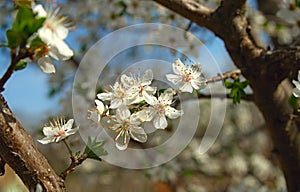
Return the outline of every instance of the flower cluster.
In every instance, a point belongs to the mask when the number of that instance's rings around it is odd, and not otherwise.
[[[39,46],[35,48],[36,55],[37,61],[39,65],[43,72],[48,73],[55,73],[55,68],[51,58],[60,61],[64,61],[70,59],[73,55],[73,51],[69,47],[64,41],[68,34],[71,25],[68,22],[68,18],[64,17],[59,14],[59,9],[53,10],[50,9],[47,13],[41,4],[32,6],[33,13],[35,13],[37,18],[46,18],[42,26],[37,32],[31,39],[35,41],[37,37],[44,43],[39,45]]]
[[[147,141],[147,135],[143,127],[145,122],[151,122],[156,129],[165,129],[168,125],[167,119],[176,119],[184,114],[183,110],[176,109],[172,106],[174,97],[181,92],[187,92],[192,93],[193,89],[199,90],[205,87],[206,81],[202,72],[201,71],[201,64],[196,64],[186,67],[178,58],[173,64],[173,69],[175,74],[170,74],[166,75],[167,79],[176,85],[178,85],[180,91],[173,90],[172,88],[162,89],[151,86],[153,79],[153,73],[151,69],[146,70],[142,75],[138,74],[136,75],[132,74],[128,75],[124,74],[120,76],[120,81],[115,82],[110,91],[97,94],[97,98],[95,101],[96,107],[89,111],[89,119],[99,123],[102,117],[106,116],[109,120],[109,124],[108,128],[112,130],[116,133],[115,142],[118,149],[122,150],[126,149],[131,138],[142,143]]]

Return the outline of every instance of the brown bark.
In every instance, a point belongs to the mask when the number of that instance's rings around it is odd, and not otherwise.
[[[196,3],[192,0],[153,0],[189,19],[200,26],[208,28],[223,40],[230,55],[236,66],[241,69],[242,73],[249,81],[254,93],[254,101],[262,113],[271,136],[276,154],[277,154],[279,162],[286,179],[288,190],[292,192],[296,191],[300,191],[300,183],[298,179],[300,175],[299,147],[293,143],[290,137],[290,129],[289,114],[293,111],[288,104],[288,99],[291,94],[291,90],[284,89],[282,82],[291,72],[300,69],[300,47],[291,47],[279,49],[272,51],[265,50],[257,46],[250,35],[251,29],[245,17],[245,0],[238,1],[230,0],[223,1],[220,7],[215,10],[210,10]]]
[[[14,115],[7,104],[7,103],[2,95],[0,95],[0,105],[1,109],[0,118],[0,153],[2,158],[9,166],[13,168],[16,173],[19,176],[30,191],[35,191],[37,184],[40,184],[43,188],[44,191],[49,191],[53,192],[58,191],[65,191],[65,187],[63,181],[54,171],[48,163],[44,156],[38,151],[34,144],[32,139],[26,132]]]

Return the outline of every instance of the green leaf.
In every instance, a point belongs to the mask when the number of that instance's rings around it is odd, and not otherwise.
[[[225,88],[230,89],[233,87],[233,83],[228,80],[225,80],[224,83]]]
[[[27,64],[27,62],[23,61],[19,61],[16,66],[15,69],[15,71],[21,70],[26,68]]]
[[[240,103],[241,98],[246,94],[244,90],[249,84],[249,81],[245,80],[247,81],[240,82],[240,80],[241,79],[237,78],[232,82],[225,80],[224,85],[227,89],[231,89],[231,91],[229,95],[229,97],[233,99],[233,103],[236,104]]]
[[[7,36],[8,42],[8,46],[12,48],[17,48],[15,47],[21,46],[21,48],[26,46],[27,41],[29,37],[33,35],[40,28],[41,28],[46,18],[36,18],[35,14],[32,11],[29,7],[25,5],[21,5],[17,13],[16,18],[13,24],[11,29],[7,30],[6,34]]]
[[[99,156],[103,156],[108,154],[106,150],[103,147],[103,145],[106,143],[102,141],[101,142],[97,142],[95,137],[92,141],[91,137],[88,137],[88,142],[86,147],[84,151],[84,154],[87,154],[87,158],[88,158],[101,161],[101,158],[100,160]]]
[[[294,108],[297,108],[298,106],[298,98],[296,97],[292,94],[288,101],[290,105]]]
[[[300,7],[300,0],[295,0],[295,3],[296,7]]]

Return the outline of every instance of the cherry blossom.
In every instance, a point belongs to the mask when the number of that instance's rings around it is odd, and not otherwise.
[[[79,127],[77,127],[72,129],[74,121],[74,119],[71,119],[66,122],[67,121],[63,118],[59,118],[61,119],[54,120],[52,123],[51,121],[49,126],[44,126],[43,128],[43,132],[45,136],[43,139],[37,141],[40,142],[42,144],[47,144],[53,142],[59,142],[64,139],[71,135],[76,133],[78,131]]]
[[[146,142],[147,138],[147,136],[143,128],[140,126],[141,122],[138,117],[134,114],[131,114],[129,110],[126,106],[122,105],[116,111],[116,115],[111,117],[111,118],[114,122],[114,124],[110,126],[110,130],[111,129],[117,133],[117,135],[115,139],[116,143],[116,147],[120,150],[124,150],[126,149],[131,138],[141,143]]]
[[[50,57],[54,58],[55,60],[64,61],[70,59],[73,55],[73,51],[69,47],[64,41],[68,34],[69,30],[67,20],[67,18],[59,15],[59,8],[53,11],[51,10],[47,13],[41,5],[35,5],[33,8],[33,12],[37,14],[37,17],[47,17],[42,26],[37,32],[39,37],[48,47],[44,54],[44,56],[38,59],[38,63],[43,72],[48,73],[55,73],[55,68],[52,61]]]
[[[165,129],[168,125],[166,117],[170,118],[171,119],[175,119],[183,115],[185,113],[181,110],[178,110],[170,106],[172,104],[173,96],[173,90],[170,88],[168,88],[157,98],[153,96],[149,96],[151,95],[145,97],[147,103],[151,105],[148,107],[137,113],[137,116],[143,121],[149,121],[153,120],[153,124],[155,128],[160,129]]]
[[[206,85],[206,80],[201,70],[201,65],[199,64],[194,64],[187,67],[182,63],[180,59],[178,59],[171,65],[173,66],[173,70],[175,74],[167,74],[166,77],[168,80],[174,84],[179,86],[179,89],[183,92],[187,92],[191,93],[193,92],[193,88],[197,90],[204,88]]]
[[[129,98],[127,90],[123,87],[123,85],[118,82],[117,82],[113,85],[115,86],[111,86],[112,92],[106,92],[97,94],[97,96],[100,100],[105,101],[111,101],[110,109],[115,109],[122,105],[127,105],[129,101],[128,101],[129,99],[127,98]]]
[[[137,77],[132,76],[134,75],[132,73],[131,76],[126,76],[128,75],[124,74],[121,76],[121,81],[125,88],[128,89],[128,93],[130,101],[130,103],[137,103],[143,100],[144,100],[144,95],[148,95],[146,96],[152,95],[156,92],[156,88],[149,86],[152,82],[153,78],[153,73],[151,69],[144,71],[142,78],[139,73]]]

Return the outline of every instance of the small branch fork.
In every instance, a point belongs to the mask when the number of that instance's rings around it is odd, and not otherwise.
[[[32,53],[27,52],[27,51],[23,53],[24,52],[19,52],[19,53],[17,56],[14,49],[12,49],[11,52],[11,63],[9,67],[3,76],[0,80],[0,92],[3,92],[4,90],[4,86],[7,81],[11,76],[14,71],[16,66],[17,66],[18,62],[25,58],[30,57],[34,54]]]
[[[71,161],[71,163],[68,168],[59,175],[59,177],[63,180],[65,180],[68,174],[74,171],[76,167],[82,164],[87,158],[87,154],[83,153],[85,154],[83,154],[79,156],[72,156],[70,157]]]

